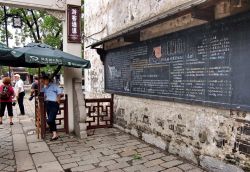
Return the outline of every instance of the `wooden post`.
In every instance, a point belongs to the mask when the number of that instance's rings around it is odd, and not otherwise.
[[[113,126],[113,113],[114,109],[113,111],[114,98],[114,94],[111,94],[111,98],[110,111],[110,122],[111,120],[110,124],[112,128]]]
[[[69,131],[69,127],[68,124],[69,126],[68,121],[68,96],[69,95],[65,94],[64,109],[64,125],[65,131],[68,135]]]

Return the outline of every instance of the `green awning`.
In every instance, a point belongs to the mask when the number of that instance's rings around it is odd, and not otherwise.
[[[52,65],[60,65],[68,67],[81,68],[85,68],[87,69],[91,67],[90,61],[81,58],[65,52],[61,51],[50,46],[45,44],[37,43],[31,43],[25,46],[26,47],[14,49],[11,53],[16,59],[19,59],[29,64]]]
[[[21,59],[18,59],[14,57],[11,53],[13,50],[14,49],[9,48],[4,44],[0,43],[0,65],[3,66],[19,67],[23,67],[36,68],[40,66],[39,64],[27,63]],[[43,67],[42,65],[41,67]]]

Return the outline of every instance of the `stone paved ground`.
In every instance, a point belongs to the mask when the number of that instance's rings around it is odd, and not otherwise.
[[[61,135],[60,139],[55,142],[51,142],[47,139],[46,141],[49,147],[65,171],[72,172],[80,171],[97,172],[104,172],[108,171],[115,172],[156,172],[160,171],[165,172],[181,172],[185,171],[192,172],[202,172],[203,170],[175,156],[168,154],[133,137],[117,129],[96,129],[94,135],[88,137],[87,139],[81,140],[69,135]]]
[[[55,142],[51,142],[48,140],[38,140],[35,132],[34,119],[34,103],[27,100],[27,95],[25,102],[26,116],[18,116],[15,114],[19,114],[18,106],[14,106],[14,125],[10,126],[8,123],[8,119],[5,115],[4,124],[0,126],[0,171],[3,172],[11,171],[34,172],[60,172],[64,171],[68,172],[72,171],[103,172],[107,171],[116,172],[141,172],[154,172],[158,171],[169,172],[179,172],[183,171],[196,172],[201,172],[203,170],[175,156],[168,154],[133,137],[117,129],[99,129],[94,131],[90,131],[94,134],[86,139],[80,140],[73,136],[60,133],[60,139]]]
[[[11,133],[11,128],[10,126],[5,124],[0,126],[0,171],[15,171],[16,167],[16,166],[13,149],[13,139]]]

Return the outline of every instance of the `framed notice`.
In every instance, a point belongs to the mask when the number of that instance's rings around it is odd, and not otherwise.
[[[81,43],[81,7],[79,6],[72,5],[68,5],[67,8],[67,16],[68,24],[67,22],[68,28],[68,34],[67,32],[68,42],[71,43]]]

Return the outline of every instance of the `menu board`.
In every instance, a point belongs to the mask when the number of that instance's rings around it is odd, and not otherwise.
[[[190,103],[198,103],[207,105],[218,106],[225,108],[236,108],[244,110],[250,110],[250,12],[248,12],[203,25],[173,33],[157,38],[137,43],[108,51],[105,60],[105,89],[107,92],[132,96]]]

